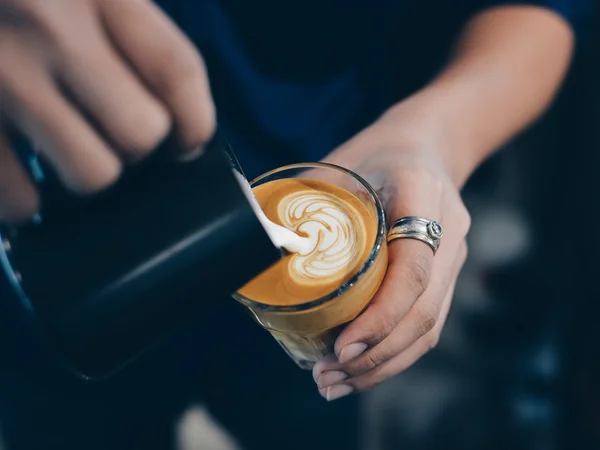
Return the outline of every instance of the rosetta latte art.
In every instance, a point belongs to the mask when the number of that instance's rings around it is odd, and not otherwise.
[[[284,197],[278,205],[278,215],[284,226],[308,238],[311,244],[308,251],[294,254],[290,261],[290,275],[296,282],[303,283],[328,282],[343,277],[353,270],[363,252],[365,243],[363,218],[353,206],[333,195],[323,192],[318,192],[311,190],[294,192]]]

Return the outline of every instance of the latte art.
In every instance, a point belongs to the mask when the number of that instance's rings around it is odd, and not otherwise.
[[[354,275],[367,260],[376,239],[377,222],[363,202],[349,191],[327,182],[307,179],[281,179],[268,182],[253,189],[257,201],[269,222],[276,226],[272,234],[281,245],[289,251],[280,261],[256,277],[240,289],[240,293],[246,297],[269,305],[294,305],[320,298],[335,291]],[[282,234],[281,229],[294,238],[297,245],[289,245],[292,241]]]
[[[311,370],[320,359],[334,352],[335,343],[344,327],[365,310],[381,284],[387,269],[387,248],[384,236],[383,212],[376,197],[368,194],[369,186],[350,173],[319,165],[316,169],[300,172],[316,179],[296,177],[298,166],[281,169],[265,176],[277,175],[277,179],[264,182],[253,187],[257,202],[268,221],[299,239],[302,248],[283,245],[289,252],[284,252],[280,260],[242,287],[234,296],[247,307],[256,321],[270,332],[301,369]],[[330,177],[339,184],[329,183],[321,179]]]
[[[364,251],[365,244],[364,233],[364,224],[360,213],[349,203],[330,193],[311,190],[291,192],[280,200],[278,207],[278,215],[283,226],[307,238],[310,243],[310,249],[293,255],[289,262],[289,274],[296,282],[301,283],[329,282],[346,276],[354,268]]]

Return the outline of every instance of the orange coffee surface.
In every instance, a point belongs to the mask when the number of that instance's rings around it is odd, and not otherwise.
[[[301,236],[310,237],[315,244],[313,251],[306,255],[290,254],[240,289],[240,294],[257,302],[273,305],[296,305],[320,298],[334,291],[354,275],[366,261],[374,245],[377,228],[377,220],[359,199],[347,190],[326,182],[306,179],[286,179],[272,181],[254,188],[254,193],[266,216],[272,221],[295,231]]]

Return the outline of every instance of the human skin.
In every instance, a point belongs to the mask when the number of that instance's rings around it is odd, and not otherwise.
[[[384,112],[380,119],[333,152],[325,160],[350,168],[367,179],[380,192],[390,220],[413,214],[441,222],[445,232],[436,257],[427,245],[413,240],[397,240],[389,245],[389,270],[381,288],[365,312],[343,331],[336,342],[335,353],[317,364],[313,373],[321,394],[329,400],[370,388],[409,367],[437,343],[450,306],[456,280],[467,254],[465,239],[471,221],[461,198],[460,189],[476,167],[496,149],[537,118],[547,108],[560,85],[570,62],[574,39],[568,23],[559,16],[541,7],[505,6],[481,12],[466,25],[448,64],[428,86]],[[38,193],[21,168],[6,136],[11,127],[23,132],[54,167],[64,183],[79,193],[97,192],[117,180],[125,164],[143,158],[174,129],[185,151],[183,159],[196,156],[215,130],[215,110],[202,57],[179,29],[149,0],[0,0],[0,221],[16,222],[30,218],[38,209]]]
[[[539,7],[507,6],[488,10],[476,16],[466,25],[450,63],[428,86],[394,106],[372,125],[331,153],[325,160],[346,166],[366,178],[381,193],[390,222],[405,216],[420,216],[440,222],[445,231],[436,256],[426,244],[413,240],[396,240],[389,245],[389,266],[383,284],[365,312],[346,328],[337,339],[334,353],[315,365],[313,375],[321,394],[329,400],[368,389],[405,370],[437,344],[450,307],[456,281],[467,254],[465,238],[470,225],[470,217],[461,199],[460,190],[472,172],[496,149],[533,121],[547,108],[564,78],[572,55],[574,39],[569,25],[558,15]]]
[[[65,185],[80,193],[90,193],[106,188],[118,178],[125,163],[135,162],[147,155],[174,129],[180,141],[184,159],[194,156],[210,138],[215,128],[215,110],[202,57],[183,33],[151,0],[0,0],[0,221],[19,221],[31,217],[38,208],[38,195],[19,165],[7,139],[7,130],[16,128],[29,138],[41,155],[54,166]]]

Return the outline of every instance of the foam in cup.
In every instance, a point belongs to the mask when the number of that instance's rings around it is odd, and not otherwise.
[[[322,181],[303,179],[273,180],[255,188],[253,204],[258,205],[257,215],[262,216],[273,240],[288,249],[291,253],[243,287],[240,291],[246,297],[268,304],[290,305],[302,303],[329,294],[351,277],[366,260],[374,242],[376,231],[376,222],[362,202],[355,196],[344,189]],[[295,243],[289,236],[294,236]]]
[[[342,181],[351,181],[340,185],[313,178],[283,177],[257,185],[252,189],[256,197],[251,200],[258,215],[274,240],[280,239],[277,232],[282,227],[300,239],[300,245],[295,252],[285,255],[282,259],[241,288],[234,297],[246,305],[257,322],[271,333],[292,359],[303,369],[310,370],[317,361],[334,351],[334,344],[345,324],[355,319],[367,306],[377,291],[385,275],[387,266],[387,246],[380,239],[383,233],[377,200],[364,195],[360,183],[348,176]],[[319,170],[317,175],[327,173],[338,172]],[[335,176],[338,183],[343,177]],[[275,308],[264,308],[265,304]]]
[[[340,277],[362,251],[361,240],[362,225],[360,221],[360,214],[349,203],[330,193],[313,190],[291,192],[279,201],[278,214],[283,226],[300,234],[310,243],[306,251],[301,251],[292,257],[290,263],[291,267],[290,274],[298,283],[309,283],[329,281]]]

